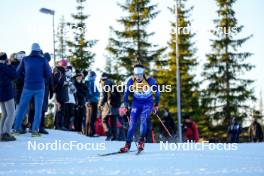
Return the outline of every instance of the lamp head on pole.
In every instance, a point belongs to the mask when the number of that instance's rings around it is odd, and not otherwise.
[[[42,13],[53,15],[55,15],[55,11],[50,9],[45,8],[41,8],[39,11]]]

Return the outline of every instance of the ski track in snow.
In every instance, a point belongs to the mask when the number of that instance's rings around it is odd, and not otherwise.
[[[66,132],[53,130],[49,130],[50,135],[44,135],[40,138],[31,138],[30,134],[22,135],[18,136],[16,142],[0,142],[0,176],[17,176],[30,175],[39,176],[56,175],[60,176],[75,175],[95,176],[108,175],[112,176],[119,175],[136,175],[134,176],[144,175],[148,176],[155,175],[164,175],[168,176],[172,175],[179,176],[191,175],[226,176],[264,176],[264,143],[254,144],[238,144],[238,150],[234,151],[160,151],[160,144],[145,144],[145,151],[136,157],[135,152],[124,154],[101,157],[97,155],[117,151],[120,147],[124,145],[124,142],[104,142],[105,137],[93,138],[89,138],[73,132]],[[34,141],[44,143],[53,142],[56,140],[61,140],[61,143],[72,141],[77,141],[83,143],[105,143],[106,149],[103,151],[99,150],[95,151],[81,150],[74,149],[70,151],[37,150],[37,151],[28,150],[28,141]],[[135,149],[134,142],[131,149]]]

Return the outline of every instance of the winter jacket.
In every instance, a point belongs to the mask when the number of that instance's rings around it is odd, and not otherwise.
[[[65,73],[65,69],[62,67],[56,67],[54,70],[53,74],[54,84],[54,91],[56,95],[56,100],[60,103],[67,103],[65,102],[69,101],[68,92],[68,86],[69,85],[65,84],[66,78]]]
[[[0,102],[4,102],[9,100],[15,97],[14,96],[12,81],[16,78],[16,71],[14,67],[10,65],[0,63]]]
[[[73,71],[70,70],[66,71],[65,76],[66,74],[66,77],[65,86],[67,83],[68,89],[68,94],[69,100],[65,103],[70,103],[75,104],[75,102],[76,104],[74,95],[76,92],[76,88],[74,84],[74,81],[72,77],[72,72]]]
[[[30,55],[23,58],[17,69],[17,72],[19,76],[23,75],[24,74],[25,75],[24,80],[24,87],[25,89],[34,90],[44,89],[45,85],[45,79],[48,79],[51,75],[51,69],[49,65],[47,60],[42,57],[39,52],[35,51],[32,51]]]
[[[112,81],[108,79],[103,82],[101,82],[102,87],[102,91],[100,95],[100,100],[98,104],[99,107],[102,107],[102,118],[104,118],[109,115],[118,115],[118,107],[119,109],[121,100],[120,93],[112,89],[113,85],[114,85]],[[110,88],[110,90],[106,89],[104,89],[105,86],[109,86]]]
[[[257,122],[254,122],[250,125],[249,130],[249,134],[251,143],[252,142],[262,142],[263,140],[263,133],[261,125]]]
[[[13,81],[14,89],[15,97],[14,95],[15,101],[16,102],[14,103],[19,104],[21,95],[22,95],[22,93],[24,85],[24,74],[23,74],[19,76]],[[11,64],[15,67],[15,68],[16,70],[19,64],[19,61],[16,62]]]
[[[76,90],[77,90],[75,94],[76,100],[76,105],[80,106],[85,105],[85,102],[87,94],[87,87],[84,83],[75,81],[74,84],[76,88]]]
[[[231,124],[228,128],[228,142],[233,143],[238,143],[239,141],[239,136],[241,132],[241,128],[239,124],[237,122],[233,124]]]
[[[198,128],[195,122],[191,121],[193,122],[187,123],[186,122],[184,128],[185,136],[186,140],[198,142],[199,140],[199,135]]]
[[[99,92],[95,84],[95,77],[91,77],[87,76],[85,80],[85,81],[87,88],[87,92],[86,101],[92,103],[98,103],[99,99]]]
[[[53,87],[54,87],[53,76],[49,77],[51,78],[45,80],[45,90],[43,103],[42,110],[43,112],[47,112],[48,110],[48,103],[50,97],[50,100],[53,96],[53,90],[54,92]]]

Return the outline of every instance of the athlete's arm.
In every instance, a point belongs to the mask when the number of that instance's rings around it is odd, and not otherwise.
[[[133,80],[131,79],[129,79],[126,85],[124,95],[124,103],[125,107],[128,107],[129,104],[128,99],[130,91],[130,88],[133,84]]]

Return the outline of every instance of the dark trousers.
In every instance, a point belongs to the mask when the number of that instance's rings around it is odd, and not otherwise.
[[[65,114],[64,123],[64,127],[67,127],[65,128],[70,129],[70,126],[73,124],[75,116],[75,110],[74,112],[75,106],[73,103],[65,103]]]
[[[104,116],[102,120],[103,126],[107,134],[107,137],[112,136],[114,138],[116,138],[117,130],[117,119],[118,115],[106,115],[108,116]]]
[[[75,130],[79,132],[82,131],[83,127],[81,126],[83,126],[83,122],[85,119],[85,114],[86,110],[85,109],[85,105],[79,105],[81,106],[76,106],[75,111],[75,115],[74,124]]]
[[[55,129],[60,129],[65,128],[64,123],[65,114],[65,110],[66,106],[65,108],[65,103],[60,103],[61,106],[59,110],[56,111],[55,118]]]

